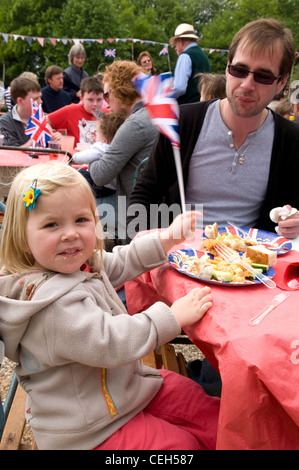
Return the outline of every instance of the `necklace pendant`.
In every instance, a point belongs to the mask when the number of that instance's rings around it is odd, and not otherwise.
[[[239,157],[238,162],[240,164],[244,164],[245,159],[244,158],[243,154],[242,153]]]

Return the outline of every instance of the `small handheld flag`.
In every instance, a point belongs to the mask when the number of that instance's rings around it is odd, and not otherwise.
[[[167,73],[155,76],[150,76],[143,73],[139,73],[133,78],[133,83],[137,91],[141,97],[148,112],[150,118],[152,122],[160,131],[164,135],[169,139],[172,145],[177,173],[181,201],[182,211],[185,212],[185,198],[183,178],[180,150],[179,117],[179,106],[177,101],[174,97],[172,85],[173,81],[171,74]]]
[[[139,73],[134,79],[134,85],[137,91],[141,96],[149,114],[149,116],[153,123],[171,142],[175,147],[180,147],[180,140],[178,120],[179,118],[179,107],[177,101],[173,96],[172,86],[173,80],[170,74],[167,73],[155,76],[151,76],[141,73]]]
[[[39,106],[35,101],[31,99],[31,115],[34,116],[36,112],[37,110],[38,112]]]
[[[51,132],[48,127],[47,122],[42,109],[41,105],[37,105],[36,103],[32,102],[32,114],[25,130],[25,134],[29,136],[42,147],[46,147],[47,143],[51,137]]]

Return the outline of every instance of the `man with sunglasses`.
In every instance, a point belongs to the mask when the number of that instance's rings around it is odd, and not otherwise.
[[[228,219],[240,226],[255,227],[273,232],[276,224],[270,220],[269,214],[272,208],[288,205],[299,209],[298,177],[299,173],[299,134],[295,125],[266,108],[273,98],[285,87],[295,59],[295,47],[292,33],[279,22],[271,19],[260,19],[244,26],[234,37],[230,47],[226,72],[227,82],[227,98],[180,106],[180,119],[181,154],[187,204],[203,204],[204,225],[216,222],[220,225],[227,225]],[[143,223],[142,229],[150,227],[150,220],[156,220],[152,213],[154,205],[158,206],[163,202],[170,206],[176,203],[181,204],[172,147],[167,138],[161,135],[130,198],[130,204],[140,203],[147,208],[148,220]],[[296,238],[299,234],[299,212],[285,220],[279,222],[279,233],[287,238]]]

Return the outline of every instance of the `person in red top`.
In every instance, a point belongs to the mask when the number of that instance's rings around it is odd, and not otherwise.
[[[102,108],[103,100],[103,85],[101,81],[98,77],[87,77],[81,81],[81,101],[77,104],[72,103],[47,115],[47,119],[52,128],[57,129],[67,129],[67,134],[75,137],[75,146],[78,142],[83,143],[95,143],[92,137],[96,127],[96,122],[102,111],[103,112],[108,112]]]

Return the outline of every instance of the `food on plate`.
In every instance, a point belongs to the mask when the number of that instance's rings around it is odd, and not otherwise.
[[[210,262],[197,258],[189,259],[187,258],[186,270],[188,273],[193,274],[204,279],[210,280],[213,276],[214,267]],[[189,265],[188,263],[189,260]]]
[[[212,225],[207,225],[205,228],[205,236],[208,237],[201,242],[201,247],[212,254],[217,255],[216,251],[214,250],[214,246],[220,243],[225,245],[237,251],[245,253],[247,246],[257,245],[256,241],[249,238],[245,239],[241,238],[240,236],[229,233],[218,234],[218,226],[216,222]]]
[[[205,235],[207,239],[216,239],[216,238],[218,235],[218,226],[216,222],[212,225],[207,225],[205,228]]]
[[[252,263],[252,267],[257,270],[261,272],[261,273],[266,272],[269,270],[269,266],[267,265],[256,263]]]
[[[250,279],[254,279],[254,275],[248,271],[240,264],[236,263],[230,263],[222,259],[217,251],[217,245],[223,245],[236,251],[237,254],[242,253],[241,259],[250,265],[260,273],[267,272],[271,266],[275,264],[277,260],[277,252],[267,249],[264,245],[260,244],[255,240],[248,238],[241,238],[240,236],[225,232],[219,234],[217,222],[212,225],[207,225],[204,232],[207,238],[202,240],[200,247],[207,253],[214,256],[212,260],[207,254],[201,258],[190,260],[186,265],[189,273],[205,279],[215,279],[222,282],[239,283],[243,283]]]
[[[246,252],[246,256],[252,260],[252,263],[262,265],[266,265],[269,267],[273,266],[277,261],[277,252],[268,249],[264,246],[262,245],[258,245],[256,246],[248,246]]]
[[[221,282],[238,283],[244,283],[248,280],[254,280],[254,276],[241,265],[237,263],[230,263],[219,257],[214,256],[214,259],[210,259],[206,254],[200,258],[190,257],[184,257],[184,271],[198,277],[209,280],[216,280]],[[251,264],[251,259],[246,259],[247,264]],[[259,272],[262,272],[262,269],[258,269]]]
[[[218,244],[224,245],[236,251],[245,253],[248,245],[253,245],[258,243],[251,240],[245,240],[240,237],[239,236],[225,233],[218,235],[216,239],[203,239],[201,243],[201,248],[217,256],[217,252],[215,250],[215,246],[220,245]]]

